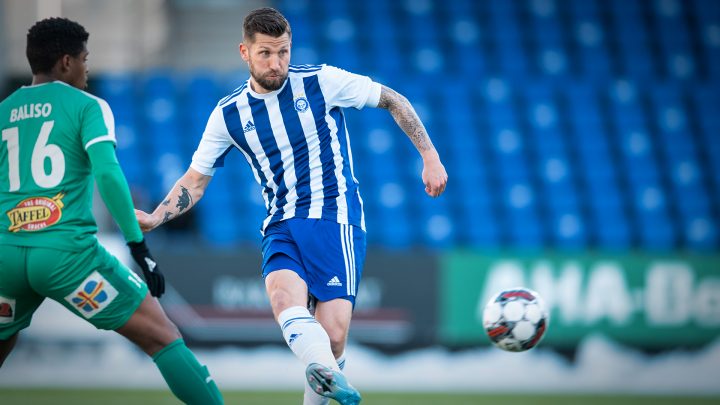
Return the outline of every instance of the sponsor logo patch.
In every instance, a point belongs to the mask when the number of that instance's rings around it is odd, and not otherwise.
[[[96,271],[86,278],[74,292],[64,298],[69,303],[82,315],[88,319],[100,312],[112,302],[118,294],[117,290],[102,276]]]
[[[17,300],[1,296],[0,297],[0,324],[5,324],[10,323],[14,321],[15,313],[16,301]]]
[[[24,200],[17,204],[16,207],[6,213],[11,223],[8,229],[10,232],[27,231],[32,232],[44,229],[57,223],[62,216],[62,209],[64,206],[62,199],[66,194],[60,193],[51,198],[43,197],[32,197]]]

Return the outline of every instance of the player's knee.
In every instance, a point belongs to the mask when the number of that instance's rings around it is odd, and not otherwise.
[[[278,314],[284,310],[294,305],[291,295],[286,291],[282,289],[276,289],[270,292],[269,297],[271,305],[274,310]]]
[[[178,328],[175,324],[170,321],[164,326],[163,334],[164,338],[163,339],[165,342],[170,343],[178,339],[183,338]]]
[[[135,341],[136,344],[145,352],[150,355],[156,353],[171,343],[183,338],[175,324],[170,324],[173,326],[165,325],[150,332],[146,336]]]
[[[336,358],[340,357],[344,351],[346,343],[347,335],[345,331],[341,328],[330,328],[326,331],[330,340],[331,348],[333,353]]]

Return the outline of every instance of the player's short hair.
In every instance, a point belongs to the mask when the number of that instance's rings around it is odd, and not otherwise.
[[[292,35],[290,25],[286,18],[280,12],[273,8],[266,7],[251,11],[245,18],[243,24],[243,37],[245,41],[253,41],[257,33],[271,36],[276,38],[286,33],[290,36]]]
[[[77,57],[85,48],[89,34],[82,25],[65,18],[52,17],[39,21],[28,30],[26,54],[33,74],[49,73],[59,59],[66,55]]]

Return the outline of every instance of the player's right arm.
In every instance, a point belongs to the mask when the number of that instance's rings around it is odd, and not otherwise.
[[[201,173],[190,167],[187,172],[177,181],[162,203],[161,202],[151,215],[141,210],[135,210],[136,217],[142,231],[147,232],[189,211],[202,197],[212,177]]]

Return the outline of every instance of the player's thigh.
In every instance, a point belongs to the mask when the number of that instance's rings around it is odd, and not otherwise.
[[[58,302],[77,315],[85,319],[99,329],[114,330],[125,324],[136,310],[147,293],[147,286],[139,277],[108,252],[98,243],[80,252],[71,252],[40,248],[33,248],[28,254],[28,276],[30,283],[37,292]]]
[[[305,305],[307,301],[307,276],[298,247],[295,242],[285,220],[267,227],[262,245],[263,259],[262,272],[265,282],[267,292],[274,312],[276,316],[285,309],[292,306]]]
[[[0,245],[0,340],[7,340],[12,336],[29,325],[33,314],[45,298],[34,291],[27,280],[25,263],[27,248],[7,245]]]
[[[262,243],[262,253],[263,257],[262,268],[262,276],[265,278],[272,273],[279,270],[290,270],[296,273],[300,278],[304,280],[306,276],[299,249],[290,231],[287,221],[282,221],[271,225],[265,231]]]
[[[291,223],[293,234],[301,252],[303,261],[307,274],[307,280],[310,293],[321,302],[339,298],[344,298],[354,304],[361,278],[365,260],[366,244],[365,232],[361,229],[352,225],[340,224],[328,220],[300,219]]]

